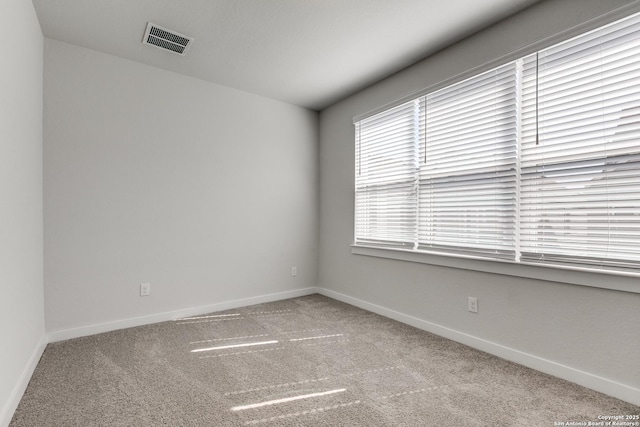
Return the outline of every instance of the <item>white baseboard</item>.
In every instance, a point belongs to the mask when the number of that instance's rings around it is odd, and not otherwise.
[[[640,406],[640,389],[623,384],[583,371],[489,341],[449,328],[430,322],[356,298],[323,288],[318,288],[317,292],[326,296],[415,327],[472,347],[499,357],[531,368],[577,384],[622,400]]]
[[[70,329],[49,332],[48,341],[53,342],[138,326],[236,308],[318,293],[392,319],[458,342],[505,359],[580,385],[634,404],[640,406],[640,389],[636,388],[527,353],[480,338],[350,296],[324,288],[308,287],[300,289],[223,302],[210,305],[191,308]],[[7,426],[15,409],[46,345],[46,340],[43,338],[23,374],[23,379],[13,392],[13,398],[5,408],[0,416],[0,427]],[[5,424],[1,423],[8,417]]]
[[[9,426],[10,422],[17,407],[24,393],[46,347],[47,343],[47,339],[46,335],[43,335],[37,344],[24,369],[8,400],[0,413],[0,427],[5,427]]]
[[[222,302],[214,304],[149,315],[80,327],[48,332],[48,341],[53,342],[82,337],[122,329],[150,324],[172,320],[180,318],[200,315],[213,312],[237,308],[252,305],[308,295],[317,293],[317,288],[313,287],[268,294],[247,298]]]

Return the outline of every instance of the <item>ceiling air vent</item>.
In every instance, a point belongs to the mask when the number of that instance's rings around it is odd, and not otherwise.
[[[149,22],[147,25],[144,37],[142,42],[145,44],[152,45],[162,49],[170,51],[184,56],[193,42],[193,38],[178,33],[172,30],[158,26]]]

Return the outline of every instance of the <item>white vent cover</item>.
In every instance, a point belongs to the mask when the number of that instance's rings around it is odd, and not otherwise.
[[[147,25],[144,37],[142,41],[145,44],[152,45],[165,50],[181,55],[185,55],[192,43],[194,39],[171,30],[149,22]]]

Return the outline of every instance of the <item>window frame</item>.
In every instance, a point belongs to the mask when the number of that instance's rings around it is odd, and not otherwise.
[[[518,277],[636,293],[640,293],[640,287],[637,280],[640,276],[640,272],[610,268],[600,268],[596,266],[540,264],[517,260],[502,260],[462,254],[430,252],[423,250],[381,247],[352,243],[351,248],[352,254],[411,262]],[[592,20],[516,50],[508,54],[424,89],[406,96],[392,103],[387,104],[366,113],[354,117],[354,123],[404,103],[467,79],[533,53],[631,15],[640,11],[640,4],[624,6]]]

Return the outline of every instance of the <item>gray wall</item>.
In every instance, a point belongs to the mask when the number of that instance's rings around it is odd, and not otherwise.
[[[31,2],[22,0],[3,1],[0,16],[0,38],[6,41],[0,67],[0,333],[1,340],[0,361],[0,426],[8,421],[36,362],[45,342],[43,307],[42,184],[42,71],[43,37]]]
[[[44,170],[46,327],[48,332],[67,330],[298,289],[316,285],[317,271],[318,193],[317,113],[272,100],[46,38],[44,62]],[[146,281],[152,284],[152,296],[139,297],[139,284]],[[298,277],[291,277],[291,266],[298,266]]]
[[[509,347],[511,354],[526,353],[530,360],[538,358],[617,383],[640,390],[640,294],[616,291],[538,280],[370,257],[352,254],[350,248],[353,236],[354,148],[352,118],[490,61],[591,19],[628,2],[623,0],[563,0],[544,2],[437,54],[323,111],[320,118],[320,201],[321,205],[320,224],[319,285],[334,292],[429,322],[450,330],[461,336],[469,335],[479,342],[490,342],[494,348]],[[475,314],[467,312],[467,296],[479,297],[480,312]]]

